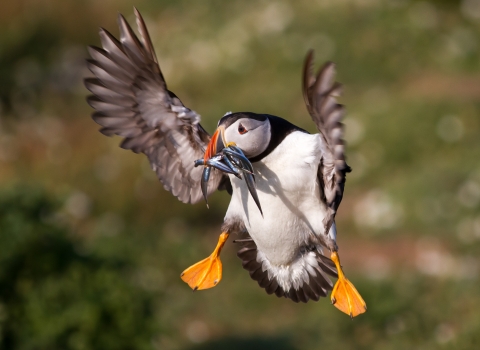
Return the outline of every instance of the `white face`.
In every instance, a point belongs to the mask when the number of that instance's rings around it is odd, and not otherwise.
[[[248,118],[241,118],[226,128],[225,133],[224,132],[226,142],[233,142],[244,152],[245,156],[252,158],[262,153],[267,147],[270,141],[271,135],[271,126],[268,119],[261,121]]]

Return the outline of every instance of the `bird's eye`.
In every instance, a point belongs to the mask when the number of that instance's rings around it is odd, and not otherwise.
[[[239,124],[238,129],[239,134],[243,134],[247,133],[248,130],[241,124]]]

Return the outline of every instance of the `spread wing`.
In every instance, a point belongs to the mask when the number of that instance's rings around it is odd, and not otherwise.
[[[342,200],[346,176],[346,173],[351,171],[351,168],[346,164],[344,152],[345,148],[343,126],[341,121],[345,113],[345,109],[343,105],[338,104],[336,98],[341,95],[342,89],[341,84],[334,82],[335,72],[335,65],[329,62],[324,65],[315,77],[313,70],[313,60],[314,56],[313,51],[309,51],[305,61],[303,79],[303,94],[307,108],[322,138],[322,158],[318,172],[318,176],[324,199],[329,209],[329,212],[325,219],[326,233],[329,230],[341,201]]]
[[[194,160],[202,158],[210,136],[199,123],[200,117],[196,112],[186,107],[175,94],[168,90],[157,60],[145,23],[139,12],[135,10],[140,39],[135,34],[123,16],[119,14],[120,42],[105,29],[99,31],[102,47],[88,47],[91,58],[87,60],[88,67],[95,77],[85,79],[85,87],[94,94],[88,97],[88,103],[96,110],[92,115],[93,120],[103,127],[99,130],[107,136],[118,135],[124,138],[120,146],[125,149],[129,149],[136,153],[144,153],[148,158],[154,170],[166,189],[184,203],[195,203],[203,198],[200,185],[202,167],[194,168]],[[208,189],[209,196],[219,187],[228,187],[229,179],[216,169],[211,174]]]

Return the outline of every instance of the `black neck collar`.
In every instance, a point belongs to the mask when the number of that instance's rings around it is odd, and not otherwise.
[[[299,131],[303,132],[308,133],[307,131],[298,127],[284,119],[276,116],[270,115],[264,115],[269,119],[271,127],[271,136],[270,141],[266,149],[260,154],[256,156],[248,159],[253,163],[261,160],[268,155],[284,140],[286,136],[295,131]]]

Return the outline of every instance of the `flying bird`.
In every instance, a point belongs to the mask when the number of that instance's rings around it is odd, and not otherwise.
[[[277,116],[247,112],[226,113],[219,121],[217,129],[212,136],[201,126],[199,114],[185,106],[177,96],[168,89],[144,21],[138,10],[134,9],[139,34],[138,38],[122,15],[117,16],[121,36],[119,40],[103,28],[99,31],[102,47],[89,47],[88,67],[95,77],[85,79],[85,85],[92,94],[87,100],[95,110],[91,117],[101,126],[100,132],[108,136],[117,135],[123,137],[120,147],[147,155],[152,168],[166,189],[184,203],[197,203],[218,190],[225,190],[232,196],[216,247],[210,256],[186,269],[180,276],[194,291],[215,287],[222,278],[221,250],[230,235],[237,235],[236,243],[240,245],[237,255],[242,261],[242,265],[266,292],[298,302],[317,301],[331,291],[331,301],[340,310],[353,317],[366,311],[366,304],[351,282],[346,278],[341,266],[336,241],[335,216],[343,196],[346,175],[351,169],[345,162],[342,119],[346,109],[336,102],[341,93],[341,85],[335,82],[335,65],[327,62],[315,75],[313,69],[313,50],[307,54],[303,72],[303,94],[307,109],[318,130],[317,134],[312,134]],[[338,279],[334,286],[328,275]]]

